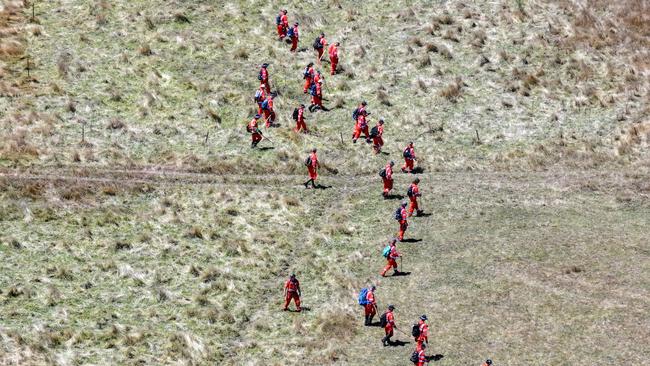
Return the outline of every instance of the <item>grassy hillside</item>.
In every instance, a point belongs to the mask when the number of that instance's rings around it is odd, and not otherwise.
[[[650,10],[644,1],[578,3],[566,1],[436,2],[324,1],[320,2],[104,1],[4,1],[0,16],[0,245],[0,364],[355,364],[406,365],[414,343],[382,349],[380,328],[365,328],[355,292],[368,283],[377,283],[380,307],[395,303],[397,322],[406,333],[417,316],[426,312],[431,322],[431,353],[442,355],[438,365],[478,364],[489,356],[499,365],[643,364],[648,357],[650,318],[647,226],[650,222],[648,71]],[[423,206],[432,215],[414,219],[406,237],[417,240],[399,245],[408,276],[380,279],[378,274],[385,263],[379,252],[397,227],[391,215],[399,201],[382,199],[378,170],[391,158],[401,165],[401,148],[414,139],[422,168]],[[314,135],[294,135],[290,111],[303,101],[301,69],[314,58],[310,45],[321,30],[331,41],[341,41],[341,74],[329,77],[324,63],[326,105],[333,110],[309,114],[307,122]],[[257,69],[268,61],[281,127],[268,130],[273,149],[251,150],[244,127],[253,114]],[[362,98],[368,101],[372,124],[379,117],[386,119],[386,154],[374,156],[369,145],[351,143],[351,111]],[[301,49],[295,56],[275,36],[275,13],[284,7],[301,25]],[[299,314],[281,312],[283,280],[294,270],[300,278],[308,311]],[[319,149],[324,190],[304,190],[304,156],[311,146]],[[396,193],[404,194],[411,176],[396,177]]]

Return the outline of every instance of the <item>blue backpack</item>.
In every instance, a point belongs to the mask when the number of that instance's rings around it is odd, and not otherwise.
[[[264,100],[261,105],[261,107],[263,110],[267,110],[269,109],[268,100]]]
[[[362,288],[360,292],[358,297],[358,301],[359,305],[363,306],[368,304],[369,303],[367,299],[366,298],[368,291],[368,289],[366,288]]]
[[[355,121],[356,122],[358,118],[359,114],[359,109],[357,108],[356,107],[352,113],[352,117],[353,121]]]
[[[394,216],[394,218],[399,221],[402,220],[402,208],[401,206],[395,211]]]
[[[383,249],[382,254],[385,258],[388,258],[390,254],[391,250],[391,248],[389,244],[388,246],[387,246]]]
[[[260,101],[262,97],[263,94],[261,90],[257,90],[255,94],[254,101],[255,99],[255,102],[259,103],[262,101]]]
[[[288,31],[287,32],[287,36],[291,38],[293,38],[295,36],[293,27],[289,27]]]
[[[280,25],[281,23],[281,17],[282,16],[278,15],[276,17],[276,25]]]
[[[316,96],[316,85],[317,84],[313,83],[310,88],[309,90],[309,94],[313,96]]]

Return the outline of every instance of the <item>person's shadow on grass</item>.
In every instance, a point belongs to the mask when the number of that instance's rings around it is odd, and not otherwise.
[[[398,272],[397,272],[392,275],[392,276],[396,277],[394,276],[408,276],[412,273],[411,272],[407,272],[402,271]]]
[[[388,340],[388,345],[392,347],[403,347],[408,344],[410,344],[410,342],[400,341],[402,340],[396,340],[394,341],[390,340],[389,342]]]
[[[397,194],[391,194],[387,196],[386,195],[386,199],[393,200],[401,200],[405,197],[403,195]]]
[[[420,242],[423,240],[421,239],[410,238],[408,239],[404,239],[400,242],[407,243],[415,243]]]
[[[322,190],[332,188],[331,184],[330,186],[329,186],[318,184],[314,187],[317,189],[321,189]]]
[[[426,356],[426,360],[429,361],[438,361],[445,357],[441,354],[435,354],[437,355]]]

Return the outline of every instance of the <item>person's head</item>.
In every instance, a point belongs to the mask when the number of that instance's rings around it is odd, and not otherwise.
[[[367,106],[367,102],[365,100],[361,102],[362,107],[363,106]]]
[[[491,359],[487,359],[486,362],[487,365],[492,365],[492,360]]]
[[[256,120],[261,118],[261,115],[260,114],[256,114],[254,117],[255,120],[256,118]]]
[[[295,280],[296,278],[295,272],[294,274],[293,272],[290,276],[290,279]]]
[[[287,14],[287,10],[285,9],[281,11],[283,12],[282,13],[286,15]]]
[[[409,147],[413,147],[414,145],[413,141],[410,141],[408,145]]]
[[[323,80],[321,79],[317,82],[320,84],[324,83],[323,82]]]
[[[370,291],[373,292],[376,290],[376,286],[374,285],[373,284],[370,288]]]
[[[395,164],[394,161],[390,161],[390,165],[392,168]]]
[[[337,47],[340,46],[340,42],[337,41],[335,44]]]
[[[325,36],[324,32],[321,32],[320,37],[322,38],[326,37]]]
[[[384,120],[383,119],[379,119],[378,122],[379,125],[383,125],[384,124]]]
[[[388,305],[388,309],[389,311],[393,311],[395,308],[395,306],[391,304],[392,305]]]
[[[389,243],[389,247],[390,245],[391,247],[396,245],[397,241],[397,239],[396,238],[392,238]]]
[[[260,66],[263,68],[266,68],[270,65],[268,63],[264,63]]]
[[[419,184],[420,180],[419,178],[415,178],[413,181],[414,184]]]
[[[300,23],[296,22],[294,24],[295,27],[299,26],[299,24]]]
[[[316,147],[315,149],[314,147],[312,150],[313,153],[316,153],[317,151]]]
[[[315,64],[313,62],[309,62],[307,66],[307,67],[311,67]]]
[[[426,321],[428,319],[426,315],[421,315],[420,318],[421,320]]]
[[[303,109],[306,107],[304,106],[306,105],[302,104],[301,103],[300,108],[304,108]]]
[[[401,204],[402,207],[406,207],[407,206],[407,202],[405,201],[404,200]]]

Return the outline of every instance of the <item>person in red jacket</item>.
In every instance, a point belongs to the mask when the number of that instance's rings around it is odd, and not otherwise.
[[[490,366],[492,365],[492,361],[491,359],[487,359],[481,366]]]
[[[335,75],[337,71],[337,67],[339,60],[338,51],[338,47],[340,44],[340,42],[335,42],[330,45],[328,51],[329,56],[331,65],[331,75]]]
[[[322,103],[322,80],[319,80],[310,90],[311,93],[313,89],[313,93],[311,97],[311,104],[309,108],[309,112],[313,112],[317,109],[320,109],[325,110],[325,109]]]
[[[423,211],[419,209],[418,203],[418,199],[421,195],[418,185],[421,179],[416,178],[409,187],[407,191],[407,195],[409,198],[410,202],[408,214],[410,218],[415,210],[417,216],[422,215]]]
[[[296,22],[289,33],[291,40],[292,45],[290,51],[292,52],[296,52],[299,40],[299,32],[298,28],[299,24],[300,23]]]
[[[425,353],[426,344],[422,344],[420,349],[416,349],[417,357],[417,362],[414,364],[417,366],[424,366],[424,364],[429,362],[429,361]]]
[[[274,94],[270,94],[262,104],[261,106],[264,114],[265,122],[265,126],[266,128],[270,127],[274,125],[275,117],[276,117],[273,104]]]
[[[376,154],[380,153],[384,143],[383,140],[384,124],[384,120],[380,118],[377,124],[371,131],[371,135],[373,142],[373,150],[375,154]]]
[[[318,176],[318,170],[320,167],[317,154],[317,149],[313,147],[312,151],[306,160],[305,163],[308,169],[309,176],[309,180],[304,183],[305,188],[308,188],[309,183],[311,182],[313,188],[317,188],[316,187],[315,179],[316,180]]]
[[[259,81],[265,86],[266,93],[269,94],[271,93],[269,77],[269,74],[267,69],[269,65],[268,63],[265,63],[261,65],[261,67],[258,76]]]
[[[407,219],[408,217],[408,213],[406,209],[407,203],[408,202],[402,202],[401,205],[396,213],[396,218],[398,218],[399,228],[399,230],[397,238],[399,241],[403,241],[405,232],[406,231],[408,227],[408,223]]]
[[[427,315],[422,315],[419,320],[418,323],[419,335],[415,338],[416,346],[416,350],[418,351],[423,349],[423,345],[428,345],[428,324],[426,323],[427,319]]]
[[[303,77],[305,81],[303,89],[303,93],[308,93],[309,90],[313,82],[313,79],[315,75],[315,73],[312,62],[310,62],[305,68],[303,72]]]
[[[247,126],[247,131],[252,134],[251,135],[252,140],[251,144],[251,148],[255,148],[259,142],[263,139],[261,132],[258,127],[258,123],[257,121],[262,117],[258,114],[256,114],[252,120],[251,120]]]
[[[300,312],[302,309],[300,305],[301,304],[300,297],[301,295],[300,284],[298,280],[295,275],[296,274],[291,274],[290,278],[286,282],[284,288],[285,303],[283,310],[286,311],[288,310],[288,307],[292,299],[293,299],[296,306],[296,311]]]
[[[386,272],[392,268],[394,271],[393,275],[397,275],[401,272],[398,270],[397,259],[402,255],[397,251],[396,244],[397,239],[393,238],[389,244],[390,248],[387,258],[387,264],[384,268],[380,274],[383,277],[385,277]]]
[[[327,42],[325,38],[325,34],[321,33],[320,35],[315,41],[313,46],[316,51],[317,57],[317,64],[321,66],[321,62],[324,52],[324,51],[327,46]]]
[[[381,175],[383,183],[383,191],[382,195],[384,199],[388,199],[390,195],[390,193],[393,187],[393,173],[392,169],[394,165],[394,161],[390,161],[385,167],[383,171],[383,174]]]
[[[288,29],[288,25],[287,10],[282,10],[276,18],[277,31],[280,42],[281,41],[286,37],[286,34]]]
[[[403,153],[404,160],[405,162],[402,168],[402,172],[406,173],[410,173],[413,171],[414,167],[414,161],[417,160],[414,150],[414,145],[412,141],[411,141],[404,150]]]
[[[367,143],[370,143],[370,135],[366,118],[367,114],[359,114],[357,119],[357,123],[355,125],[352,138],[353,143],[356,143],[362,132]]]
[[[362,115],[367,117],[370,113],[366,111],[367,103],[366,101],[362,101],[358,107],[357,108],[357,118]]]
[[[377,307],[376,300],[374,294],[376,288],[373,284],[369,289],[366,295],[366,299],[367,303],[364,305],[365,321],[364,326],[368,326],[372,325],[372,318],[376,315],[377,311]]]
[[[314,76],[313,81],[315,83],[319,83],[320,81],[324,81],[324,79],[320,71],[316,71]]]
[[[265,84],[262,83],[257,91],[256,91],[254,99],[258,106],[258,114],[262,115],[263,113],[262,104],[266,98],[267,94],[266,93],[266,88]]]
[[[296,123],[296,127],[294,130],[295,132],[299,132],[302,130],[303,133],[308,133],[309,131],[306,125],[304,117],[304,113],[305,105],[303,104],[302,103],[298,109],[298,111]]]
[[[382,342],[383,346],[388,346],[391,342],[391,338],[394,334],[394,329],[397,329],[394,318],[393,310],[395,309],[395,305],[389,305],[385,314],[386,322],[384,328],[385,332],[385,336],[382,338]]]

